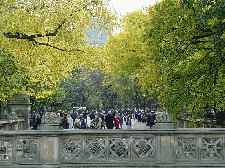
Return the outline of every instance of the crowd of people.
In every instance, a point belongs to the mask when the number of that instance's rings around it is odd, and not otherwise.
[[[133,119],[134,120],[138,122],[146,123],[146,126],[153,127],[155,123],[155,111],[131,110],[127,109],[129,110],[117,110],[119,111],[113,110],[102,111],[100,110],[93,110],[89,112],[86,110],[77,112],[79,111],[74,110],[69,112],[70,111],[63,110],[65,111],[59,110],[56,114],[59,119],[60,125],[63,129],[123,129],[123,125],[126,125],[127,129],[131,129]],[[33,112],[33,115],[30,116],[30,124],[32,129],[35,130],[41,125],[41,120],[43,113]]]
[[[39,126],[40,128],[41,122],[41,117],[42,117],[41,113],[38,113],[34,111],[32,116],[31,114],[30,117],[30,126],[32,130],[37,130],[38,128]]]
[[[75,111],[69,113],[65,111],[59,111],[57,114],[58,117],[61,118],[61,124],[60,124],[63,128],[64,129],[122,129],[124,122],[127,127],[127,129],[131,129],[132,124],[132,120],[137,120],[137,122],[141,122],[144,123],[151,128],[154,126],[155,122],[155,113],[154,111],[148,112],[149,111],[142,112],[144,111],[121,110],[117,111],[113,110],[106,111],[96,110],[92,110],[89,114],[86,110],[80,113]],[[89,125],[87,122],[87,116],[89,116],[90,120]]]

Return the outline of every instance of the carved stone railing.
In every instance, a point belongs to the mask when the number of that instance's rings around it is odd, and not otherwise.
[[[3,118],[0,121],[0,130],[22,130],[22,126],[25,121],[24,119],[20,117],[13,111],[10,113],[9,113],[5,111],[4,111],[1,116]]]
[[[59,118],[57,117],[55,112],[47,112],[42,116],[41,121],[41,125],[39,129],[42,130],[57,130],[61,129],[60,125]]]
[[[27,167],[31,168],[34,167],[165,167],[169,168],[176,167],[193,167],[197,168],[204,167],[225,167],[225,129],[170,129],[166,130],[58,130],[50,131],[42,130],[6,131],[0,131],[0,167],[14,167],[18,168]]]
[[[175,127],[173,120],[173,119],[172,115],[167,112],[161,112],[157,114],[156,119],[155,128],[158,129],[174,129]]]

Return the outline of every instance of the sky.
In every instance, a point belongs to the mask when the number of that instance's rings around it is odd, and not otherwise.
[[[140,9],[148,7],[150,5],[154,5],[156,1],[161,1],[159,0],[109,0],[109,5],[113,7],[119,15],[124,15],[128,12],[132,12],[136,10],[137,9],[141,10]]]
[[[157,1],[161,1],[159,0],[109,0],[109,10],[112,6],[115,9],[118,15],[119,16],[123,16],[128,12],[132,12],[138,9],[139,10],[140,10],[149,6],[150,5],[154,5]],[[88,42],[91,43],[97,39],[97,35],[98,33],[92,30],[91,30],[87,33],[92,37],[88,39]],[[99,39],[98,44],[102,44],[105,43],[106,39],[108,35],[107,32],[106,34],[102,34],[103,37]],[[121,30],[119,29],[113,30],[118,33]]]

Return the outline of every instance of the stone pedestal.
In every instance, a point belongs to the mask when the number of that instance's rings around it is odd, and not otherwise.
[[[175,127],[173,120],[173,119],[172,115],[167,112],[159,112],[161,113],[157,114],[156,119],[155,128],[158,129],[174,129]]]
[[[168,135],[164,134],[166,135],[157,136],[156,139],[156,150],[158,151],[156,155],[156,162],[168,164],[168,163],[173,164],[175,163],[174,156],[174,149],[173,151],[174,145],[174,137],[170,135]],[[160,112],[156,117],[155,129],[159,129],[168,130],[175,129],[175,124],[174,124],[172,115],[167,112]],[[172,168],[172,166],[168,166],[168,168]]]
[[[58,118],[54,112],[46,112],[42,117],[41,125],[39,129],[42,130],[60,130],[61,128],[59,124],[60,124]]]
[[[30,119],[29,121],[30,116],[31,104],[28,98],[28,95],[24,93],[16,93],[12,96],[14,97],[8,102],[8,104],[10,112],[14,112],[13,111],[19,116],[17,117],[21,117],[25,120],[24,121],[22,125],[22,129],[25,130],[29,129],[30,127]]]

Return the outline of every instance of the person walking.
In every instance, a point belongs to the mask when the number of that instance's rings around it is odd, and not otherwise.
[[[74,122],[74,128],[76,129],[80,129],[81,124],[80,117],[79,115],[78,115]]]
[[[94,115],[93,110],[90,115],[90,120],[94,120],[95,118],[95,113]]]
[[[113,120],[114,122],[115,118],[111,113],[112,112],[108,112],[107,116],[105,118],[106,125],[107,129],[113,129],[114,125]]]
[[[118,114],[116,114],[116,119],[115,117],[114,123],[115,129],[120,129],[121,127],[121,122],[120,115]]]
[[[100,117],[100,114],[98,113],[97,112],[96,117],[94,121],[96,126],[96,129],[101,129],[101,125],[102,121]]]
[[[105,128],[106,124],[105,119],[105,115],[102,113],[101,113],[100,117],[102,121],[101,124],[101,129],[104,129],[102,128],[107,129]]]
[[[63,120],[62,118],[60,125],[64,128],[62,129],[69,129],[69,124],[67,118],[67,114],[64,114]]]
[[[37,127],[40,127],[41,123],[41,117],[40,113],[37,114],[36,123]]]
[[[75,111],[74,110],[71,114],[72,120],[73,118],[73,122],[74,124],[76,117],[77,119],[77,115]]]
[[[83,117],[80,121],[81,125],[80,128],[82,129],[86,129],[86,123],[84,118]]]
[[[73,120],[70,114],[68,114],[68,118],[66,119],[68,119],[69,129],[72,129],[74,125],[73,124]]]
[[[154,124],[155,126],[155,118],[154,111],[151,111],[150,115],[148,117],[148,121],[150,128],[151,129]]]
[[[38,129],[37,128],[37,115],[35,111],[32,118],[33,131],[34,130]]]
[[[126,121],[127,129],[131,129],[132,122],[131,119],[132,119],[131,114],[128,114],[126,118]]]

